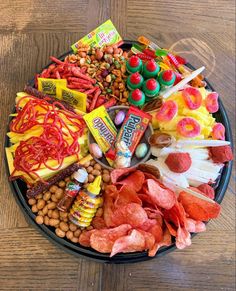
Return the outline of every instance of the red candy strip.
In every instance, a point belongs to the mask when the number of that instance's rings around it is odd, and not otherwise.
[[[216,123],[213,127],[212,131],[212,135],[213,139],[220,140],[225,140],[225,128],[223,124],[221,123]]]
[[[218,111],[219,110],[218,97],[218,93],[214,92],[212,92],[208,94],[205,100],[206,109],[211,113],[214,113]]]
[[[191,118],[184,118],[180,120],[177,125],[177,132],[181,135],[185,137],[195,137],[199,135],[201,131],[201,128],[199,124],[195,119]]]
[[[201,106],[202,102],[202,98],[201,94],[199,90],[193,87],[187,87],[189,88],[185,88],[182,92],[182,95],[185,102],[187,106],[190,110],[194,110],[199,108]]]
[[[140,58],[140,59],[145,61],[146,60],[151,60],[154,58],[146,54],[142,53],[138,53],[138,54],[135,55]]]
[[[169,121],[173,119],[176,114],[178,110],[178,106],[177,106],[176,102],[172,101],[173,100],[169,100],[165,102],[164,102],[160,109],[157,113],[156,116],[157,120],[162,121]]]

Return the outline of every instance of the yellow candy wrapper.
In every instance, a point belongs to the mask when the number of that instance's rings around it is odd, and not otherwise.
[[[56,97],[59,99],[64,101],[68,103],[72,106],[84,112],[86,112],[86,107],[87,95],[81,92],[69,89],[65,86],[57,86],[56,89]]]
[[[56,90],[57,86],[66,86],[67,84],[67,80],[65,79],[60,79],[42,78],[38,78],[38,90],[46,94],[52,95],[56,95]]]
[[[121,37],[110,19],[109,19],[98,27],[88,34],[71,46],[72,50],[76,53],[79,47],[84,45],[88,45],[92,47],[97,46],[97,47],[101,47],[105,45],[106,44],[115,44],[120,45],[124,42],[123,41]]]
[[[115,126],[104,106],[100,106],[100,107],[85,115],[83,117],[88,127],[94,138],[104,154],[105,154],[110,150],[114,143],[116,139],[117,131]],[[114,161],[109,158],[109,157],[105,155],[110,165],[112,165]]]

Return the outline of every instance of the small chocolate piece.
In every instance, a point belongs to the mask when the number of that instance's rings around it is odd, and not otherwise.
[[[166,133],[156,132],[158,133],[155,133],[150,136],[148,141],[151,146],[156,146],[158,148],[162,148],[170,146],[173,142],[173,140],[172,136]]]
[[[33,197],[34,197],[39,194],[48,189],[53,185],[69,176],[80,168],[79,164],[75,163],[71,165],[62,170],[58,173],[52,177],[47,180],[46,183],[44,183],[40,181],[36,183],[33,187],[28,189],[26,194],[28,198]]]
[[[64,101],[60,100],[56,98],[43,93],[32,87],[28,85],[26,85],[24,89],[25,92],[40,99],[42,99],[47,98],[47,102],[51,104],[55,103],[53,102],[61,103],[67,110],[72,112],[75,113],[73,107]]]
[[[158,179],[160,178],[160,172],[158,168],[152,165],[146,164],[139,164],[137,168],[139,170],[143,172],[146,172],[151,174]]]
[[[157,98],[153,100],[152,100],[147,103],[142,107],[142,111],[146,112],[150,112],[160,108],[161,107],[163,102],[162,99],[158,98]]]

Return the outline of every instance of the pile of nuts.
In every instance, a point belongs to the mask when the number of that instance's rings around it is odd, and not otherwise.
[[[65,188],[67,183],[71,181],[71,177],[66,177],[65,179],[60,181],[55,185],[51,186],[48,191],[45,192],[38,195],[34,198],[29,198],[28,203],[31,207],[32,212],[36,215],[35,221],[39,224],[44,224],[55,228],[55,232],[57,236],[62,238],[66,238],[74,243],[78,243],[79,235],[84,231],[93,229],[92,225],[86,228],[87,229],[82,229],[77,226],[69,221],[68,214],[70,213],[59,211],[57,208],[57,204],[63,196]],[[87,162],[84,166],[88,173],[88,177],[86,183],[84,185],[85,189],[89,184],[89,183],[93,182],[96,176],[101,175],[102,177],[102,191],[104,190],[106,185],[110,183],[110,172],[106,169],[102,169],[101,165],[92,160]],[[97,218],[103,216],[103,210],[102,205],[98,209],[96,213]]]
[[[87,45],[78,48],[78,53],[69,55],[65,58],[65,62],[76,63],[88,73],[91,77],[96,79],[97,83],[100,88],[102,92],[101,94],[107,99],[113,97],[117,99],[117,104],[124,105],[128,105],[127,99],[128,97],[128,91],[126,87],[126,65],[125,63],[130,54],[115,45],[109,46],[105,46],[101,48],[91,48]]]

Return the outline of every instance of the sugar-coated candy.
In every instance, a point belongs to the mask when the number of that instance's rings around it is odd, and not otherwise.
[[[93,143],[89,145],[89,150],[93,157],[94,156],[96,158],[101,158],[102,156],[102,151],[98,145],[99,144]]]
[[[143,143],[142,143],[138,145],[135,152],[136,157],[140,159],[146,156],[148,149],[148,148],[147,144]]]
[[[125,112],[121,110],[116,114],[114,122],[116,126],[118,126],[122,124],[125,118]]]

